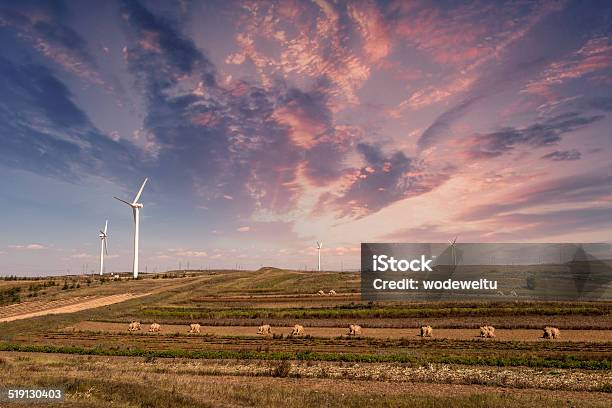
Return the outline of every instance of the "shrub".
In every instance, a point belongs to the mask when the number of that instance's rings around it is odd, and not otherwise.
[[[290,361],[286,360],[282,360],[277,366],[272,369],[271,374],[274,377],[280,377],[284,378],[289,376],[291,371],[292,365]]]

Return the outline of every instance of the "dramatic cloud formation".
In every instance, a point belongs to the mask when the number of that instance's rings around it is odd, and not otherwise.
[[[356,263],[356,241],[383,239],[447,239],[450,233],[474,240],[530,238],[551,240],[576,234],[600,241],[610,229],[601,219],[610,211],[610,132],[612,48],[612,6],[604,2],[584,4],[576,1],[533,2],[327,1],[280,1],[196,2],[177,8],[146,0],[118,0],[103,3],[21,1],[0,5],[0,164],[16,182],[4,181],[0,204],[9,214],[8,230],[23,231],[17,242],[46,242],[68,252],[50,263],[65,271],[64,262],[78,262],[91,252],[77,236],[93,218],[129,216],[104,201],[115,193],[131,194],[143,177],[149,177],[142,223],[151,240],[142,260],[174,266],[177,260],[191,259],[223,266],[225,258],[252,259],[253,266],[272,261],[303,267],[311,255],[313,240],[324,239],[339,263],[344,255]],[[47,237],[39,230],[57,220],[75,232],[74,237]],[[10,268],[20,268],[19,250],[6,250]],[[117,253],[117,263],[126,260],[127,253]],[[26,219],[26,227],[10,220]],[[569,218],[555,225],[554,217]]]

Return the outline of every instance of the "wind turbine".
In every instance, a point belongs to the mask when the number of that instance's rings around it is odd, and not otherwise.
[[[133,276],[135,280],[138,276],[138,266],[139,244],[139,213],[140,209],[144,207],[142,203],[137,203],[140,197],[147,182],[148,178],[145,178],[140,189],[134,199],[131,203],[127,201],[121,199],[117,197],[114,198],[128,205],[132,208],[134,221],[134,242],[133,265]]]
[[[320,241],[316,241],[316,245],[318,253],[318,270],[320,273],[321,269],[321,254],[322,242]]]
[[[453,263],[453,266],[456,266],[456,257],[455,246],[457,238],[456,236],[453,241],[449,240],[451,250],[451,254]]]
[[[99,236],[101,240],[100,259],[100,273],[101,277],[103,275],[104,265],[104,254],[108,255],[107,245],[107,241],[108,235],[107,236],[108,224],[108,220],[106,220],[104,230],[100,230],[100,232]]]

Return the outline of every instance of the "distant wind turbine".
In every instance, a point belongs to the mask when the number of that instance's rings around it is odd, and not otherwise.
[[[318,253],[318,270],[320,273],[321,269],[321,255],[322,241],[316,241],[316,245]]]
[[[133,276],[135,280],[138,276],[138,267],[139,245],[139,213],[140,209],[144,207],[142,203],[138,203],[138,201],[148,180],[146,177],[140,189],[134,199],[131,203],[127,201],[121,199],[117,197],[114,198],[128,205],[132,208],[134,221],[134,242],[133,265]]]
[[[108,220],[106,220],[104,230],[100,230],[100,232],[99,236],[101,240],[100,259],[100,275],[103,275],[104,267],[104,254],[108,255],[107,244],[108,234],[107,236],[108,226]]]
[[[451,241],[449,240],[451,250],[451,254],[453,263],[453,266],[456,266],[456,255],[455,246],[457,239],[457,237],[455,237],[454,240]]]

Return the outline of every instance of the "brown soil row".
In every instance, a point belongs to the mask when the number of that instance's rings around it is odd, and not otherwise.
[[[309,300],[314,298],[325,299],[331,299],[344,300],[349,299],[360,300],[361,296],[360,293],[338,293],[335,295],[320,295],[315,293],[313,294],[268,294],[246,295],[235,295],[213,296],[203,296],[192,299],[195,302],[226,302],[252,300],[272,300],[279,301],[308,299]]]
[[[571,316],[520,316],[473,316],[446,317],[398,318],[321,318],[307,319],[285,318],[266,318],[265,322],[274,326],[290,326],[298,322],[306,327],[338,327],[345,323],[356,323],[368,328],[393,328],[402,329],[419,327],[423,325],[430,325],[437,328],[460,329],[458,328],[477,329],[483,325],[492,325],[497,328],[514,329],[540,329],[546,326],[554,326],[564,330],[568,329],[581,330],[585,329],[594,330],[612,330],[612,315],[592,316]],[[211,319],[197,319],[201,325],[214,326],[258,326],[262,321],[261,317],[257,319],[247,318],[231,318]],[[188,323],[184,319],[171,316],[158,317],[134,315],[127,318],[149,320],[157,319],[160,324],[174,324],[179,325]]]
[[[612,341],[612,330],[564,330],[561,334],[561,341],[586,342],[607,342]],[[496,341],[551,341],[542,339],[542,330],[528,329],[496,329]],[[237,336],[252,336],[257,334],[257,328],[246,326],[202,326],[200,335]],[[418,338],[419,330],[415,328],[409,329],[379,328],[365,328],[362,333],[362,337],[385,338]],[[479,333],[477,329],[434,329],[432,339],[471,340],[478,339]],[[87,321],[71,326],[76,330],[111,332],[127,332],[128,324]],[[315,337],[334,337],[347,335],[348,331],[347,327],[308,327],[305,334]],[[162,325],[160,334],[185,333],[189,331],[189,327],[184,325]],[[276,334],[290,335],[292,327],[273,327],[272,332]],[[143,331],[147,331],[148,327],[143,324]],[[429,338],[424,338],[425,342]]]

